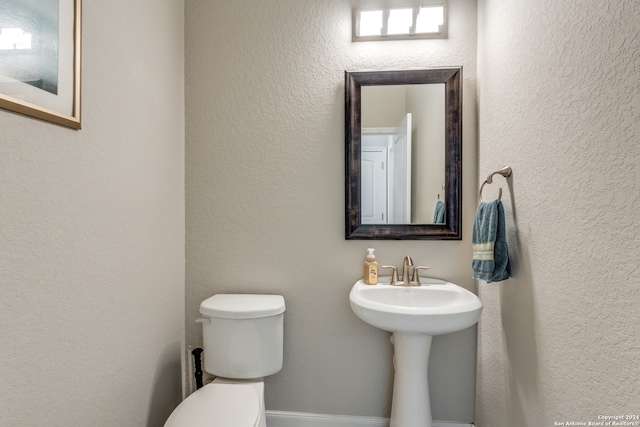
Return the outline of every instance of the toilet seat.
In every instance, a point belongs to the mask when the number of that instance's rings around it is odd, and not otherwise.
[[[236,384],[218,383],[212,382],[193,393],[178,406],[167,420],[163,427],[256,427],[259,422],[260,403],[254,388],[248,384]]]

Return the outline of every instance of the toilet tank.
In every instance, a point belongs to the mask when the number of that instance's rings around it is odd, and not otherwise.
[[[283,361],[283,322],[285,307],[284,297],[277,295],[234,294],[217,294],[203,301],[200,306],[200,312],[203,316],[203,341],[204,369],[213,375],[232,379],[247,379],[258,378],[274,374],[281,370]]]

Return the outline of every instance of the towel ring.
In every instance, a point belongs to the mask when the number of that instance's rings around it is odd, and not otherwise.
[[[479,197],[481,202],[483,201],[482,196],[482,191],[485,185],[493,183],[493,176],[497,174],[501,175],[506,178],[510,177],[512,174],[512,170],[510,166],[506,166],[501,169],[490,174],[480,187],[479,192]],[[498,201],[501,200],[502,193],[502,189],[500,186],[499,190]]]

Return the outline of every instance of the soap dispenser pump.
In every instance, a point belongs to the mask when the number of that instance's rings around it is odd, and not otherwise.
[[[378,280],[378,264],[375,259],[374,248],[368,248],[367,251],[366,259],[364,263],[364,277],[363,279],[365,284],[373,285],[377,284]]]

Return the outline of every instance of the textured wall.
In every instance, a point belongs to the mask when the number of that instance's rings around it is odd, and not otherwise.
[[[586,1],[560,2],[503,1],[487,0],[479,4],[479,78],[480,178],[508,163],[515,172],[505,199],[509,228],[509,242],[515,269],[515,277],[501,284],[478,285],[485,308],[480,325],[477,407],[478,427],[534,427],[554,425],[554,421],[597,421],[597,415],[638,414],[640,389],[640,270],[638,264],[640,241],[640,73],[640,39],[638,33],[640,2],[627,0],[609,4]]]
[[[474,289],[470,266],[470,228],[476,200],[475,64],[476,58],[476,2],[471,0],[451,0],[449,40],[351,43],[351,3],[343,0],[304,1],[294,0],[262,1],[186,0],[186,113],[187,245],[186,334],[188,344],[201,343],[200,329],[194,322],[202,299],[219,292],[260,292],[284,294],[286,300],[284,369],[267,380],[267,409],[374,416],[389,416],[391,385],[391,348],[387,334],[367,325],[354,316],[348,304],[348,291],[360,275],[367,246],[375,246],[379,262],[399,264],[406,253],[417,262],[432,266],[431,274]],[[344,241],[344,70],[441,66],[464,65],[464,240],[451,242],[385,241]],[[475,329],[434,339],[431,376],[435,418],[468,421],[473,417],[475,354]]]
[[[160,426],[180,396],[180,346],[184,315],[184,160],[183,9],[180,0],[103,1],[84,1],[83,26],[83,130],[75,131],[0,110],[0,405],[0,424],[4,427],[27,426],[67,427]]]

